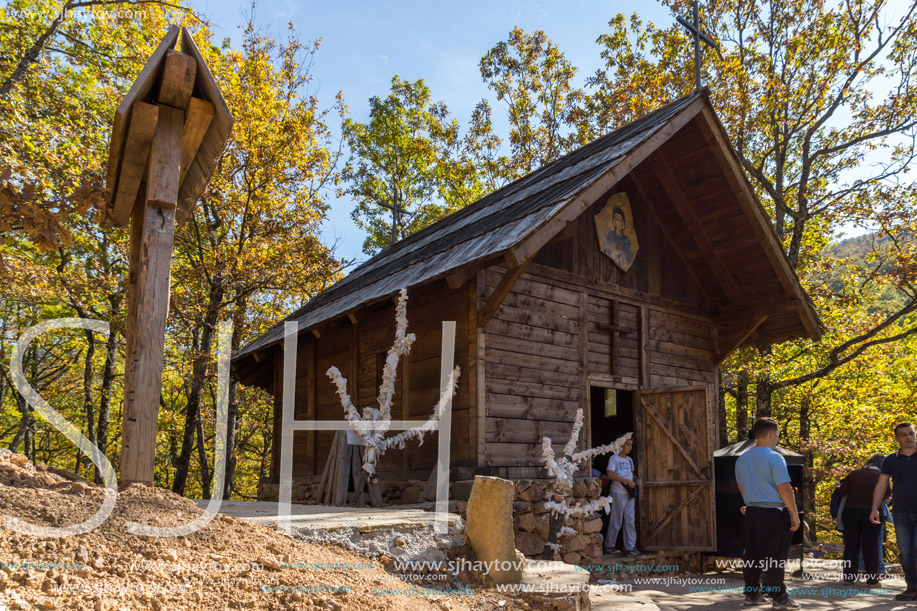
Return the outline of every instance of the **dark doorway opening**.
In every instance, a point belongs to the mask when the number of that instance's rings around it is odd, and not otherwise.
[[[634,392],[625,390],[590,387],[591,434],[590,447],[594,447],[610,443],[625,433],[635,431],[634,409],[633,404]],[[593,467],[604,473],[609,455],[602,455],[594,459]],[[631,456],[635,455],[637,448],[636,441]]]
[[[595,447],[611,443],[623,434],[635,431],[634,406],[634,391],[596,387],[590,387],[591,438],[589,447]],[[592,468],[604,475],[610,454],[594,457]],[[639,439],[634,438],[634,447],[630,455],[636,468]],[[602,527],[603,542],[608,528],[609,514],[602,512],[603,528]],[[617,550],[623,548],[623,528],[614,546]],[[638,527],[637,537],[639,545],[640,535]],[[607,495],[608,489],[604,488],[602,493]],[[639,512],[639,506],[634,509]]]

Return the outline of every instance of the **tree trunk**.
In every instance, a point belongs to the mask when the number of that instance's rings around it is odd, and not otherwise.
[[[31,425],[31,419],[32,419],[30,407],[21,394],[17,392],[14,396],[16,397],[17,406],[21,414],[20,424],[16,433],[12,441],[9,446],[9,450],[16,453],[21,443],[25,442],[24,454],[28,454],[28,436]]]
[[[231,380],[229,390],[228,410],[227,419],[227,437],[225,447],[226,465],[225,469],[223,498],[229,501],[233,489],[235,472],[237,464],[236,455],[236,444],[238,437],[239,419],[238,380]]]
[[[773,389],[771,385],[770,380],[767,376],[761,376],[756,381],[756,418],[772,417],[772,397]]]
[[[547,541],[547,543],[557,544],[558,534],[562,526],[565,517],[559,513],[551,512],[549,520],[549,531]],[[551,561],[555,560],[555,553],[553,549],[546,544],[540,559]]]
[[[83,400],[87,426],[87,437],[92,444],[96,444],[95,416],[94,412],[92,391],[93,373],[93,360],[95,352],[95,340],[93,330],[86,329],[85,332],[87,339],[88,345],[85,357],[83,377]],[[79,475],[83,456],[82,451],[78,449],[77,452],[74,473]],[[81,312],[81,316],[85,317]]]
[[[209,467],[209,460],[206,451],[206,440],[204,432],[202,419],[199,414],[195,426],[197,438],[198,457],[200,466],[201,494],[201,499],[210,499],[212,495],[212,479]]]
[[[737,442],[747,440],[749,428],[748,418],[748,389],[749,377],[746,371],[739,372],[736,391],[736,428],[737,434],[736,438]]]
[[[236,445],[237,445],[240,410],[238,394],[238,381],[230,375],[228,398],[227,429],[227,435],[225,447],[226,465],[224,481],[223,499],[230,500],[233,488],[236,465]],[[236,306],[233,316],[233,330],[231,340],[231,353],[237,351],[240,345],[242,329],[246,311],[246,300],[242,298],[236,300]]]
[[[116,331],[110,329],[106,347],[106,357],[102,375],[101,394],[96,434],[97,438],[96,444],[103,455],[107,453],[108,439],[108,432],[110,417],[113,388],[115,377],[115,364],[119,346],[118,335]],[[95,473],[95,483],[102,485],[103,481],[100,470],[96,466]]]
[[[208,306],[201,330],[200,348],[192,367],[192,377],[190,391],[188,397],[181,449],[173,483],[173,491],[178,494],[184,495],[194,443],[195,432],[200,413],[201,399],[206,380],[206,369],[211,356],[213,339],[215,332],[220,302],[222,301],[223,291],[221,282],[215,280],[211,287]]]
[[[717,385],[718,393],[717,397],[718,415],[718,430],[719,442],[717,449],[725,447],[729,444],[727,424],[726,403],[726,393]]]
[[[26,51],[9,77],[0,84],[0,99],[5,99],[8,95],[14,85],[22,79],[29,67],[37,61],[46,44],[56,33],[60,25],[67,15],[68,10],[71,8],[72,3],[68,2],[52,21],[45,30],[35,41],[30,48]]]
[[[805,464],[803,472],[803,510],[805,514],[805,520],[808,527],[804,533],[804,539],[814,543],[817,539],[817,527],[815,517],[816,504],[815,500],[816,484],[814,476],[814,453],[809,443],[811,427],[810,416],[810,397],[805,397],[802,402],[799,413],[800,425],[800,441],[805,459]]]
[[[9,447],[10,451],[17,452],[20,444],[24,444],[22,454],[28,456],[30,451],[31,432],[33,428],[33,422],[34,418],[31,413],[31,409],[28,403],[18,390],[14,395],[21,417],[18,429]],[[26,369],[30,366],[34,356],[34,347],[30,347],[23,356],[22,368],[24,374]]]

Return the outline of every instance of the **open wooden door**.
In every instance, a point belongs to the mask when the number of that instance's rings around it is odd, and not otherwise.
[[[712,551],[716,549],[716,538],[714,496],[712,386],[646,389],[637,393],[635,409],[637,422],[638,476],[644,480],[640,494],[640,533],[644,550]]]

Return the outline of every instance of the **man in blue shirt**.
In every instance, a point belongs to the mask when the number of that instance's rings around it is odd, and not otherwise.
[[[902,569],[905,575],[906,590],[895,596],[896,601],[917,601],[917,434],[913,425],[905,422],[897,425],[893,430],[900,449],[884,458],[878,480],[873,492],[873,500],[870,518],[873,523],[881,524],[879,508],[887,490],[890,478],[893,484],[892,497],[892,513],[896,536],[901,556]]]
[[[743,559],[743,573],[745,585],[745,605],[767,604],[763,593],[768,593],[773,601],[772,609],[798,609],[799,605],[788,596],[784,582],[785,567],[791,539],[791,532],[797,530],[800,524],[793,490],[785,461],[774,449],[779,439],[779,424],[771,418],[758,418],[751,431],[757,445],[740,456],[735,466],[735,476],[746,507],[743,525],[744,550]],[[765,575],[763,591],[758,584],[762,571]]]

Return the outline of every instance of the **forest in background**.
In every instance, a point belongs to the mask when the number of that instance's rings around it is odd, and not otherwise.
[[[423,82],[392,78],[390,89],[371,98],[369,117],[350,117],[343,93],[317,98],[309,67],[321,58],[319,41],[302,40],[291,27],[282,41],[248,27],[238,50],[214,38],[188,4],[18,0],[0,11],[0,446],[96,478],[92,464],[26,405],[12,384],[8,365],[13,344],[26,328],[51,318],[75,316],[105,320],[112,325],[107,336],[77,330],[45,334],[24,356],[25,375],[42,396],[119,464],[127,233],[106,224],[104,182],[113,110],[170,24],[190,26],[236,120],[230,142],[192,218],[176,232],[157,454],[156,485],[206,499],[212,484],[216,323],[231,319],[235,350],[345,274],[349,264],[318,238],[329,206],[345,195],[355,202],[353,221],[368,233],[363,252],[370,254],[609,131],[694,90],[693,46],[679,25],[663,28],[631,15],[613,14],[595,49],[605,66],[584,76],[542,32],[516,29],[481,55],[480,72],[491,93],[468,118],[455,117]],[[809,467],[804,509],[822,534],[832,535],[825,505],[834,481],[874,453],[894,450],[891,429],[897,421],[917,419],[915,251],[917,192],[910,170],[917,134],[917,21],[914,2],[894,10],[884,2],[748,1],[702,2],[701,15],[720,52],[706,51],[702,69],[714,106],[785,248],[788,259],[816,306],[827,331],[819,342],[803,340],[740,350],[722,366],[720,443],[741,440],[757,415],[775,416],[785,429],[782,445],[805,454]],[[268,467],[272,433],[270,399],[261,391],[233,384],[230,389],[230,434],[226,498],[251,499]],[[494,112],[506,112],[507,133],[494,130]],[[406,210],[393,230],[390,212],[380,203]],[[850,227],[871,229],[865,237],[843,240]],[[665,3],[677,14],[689,14],[687,1]]]

